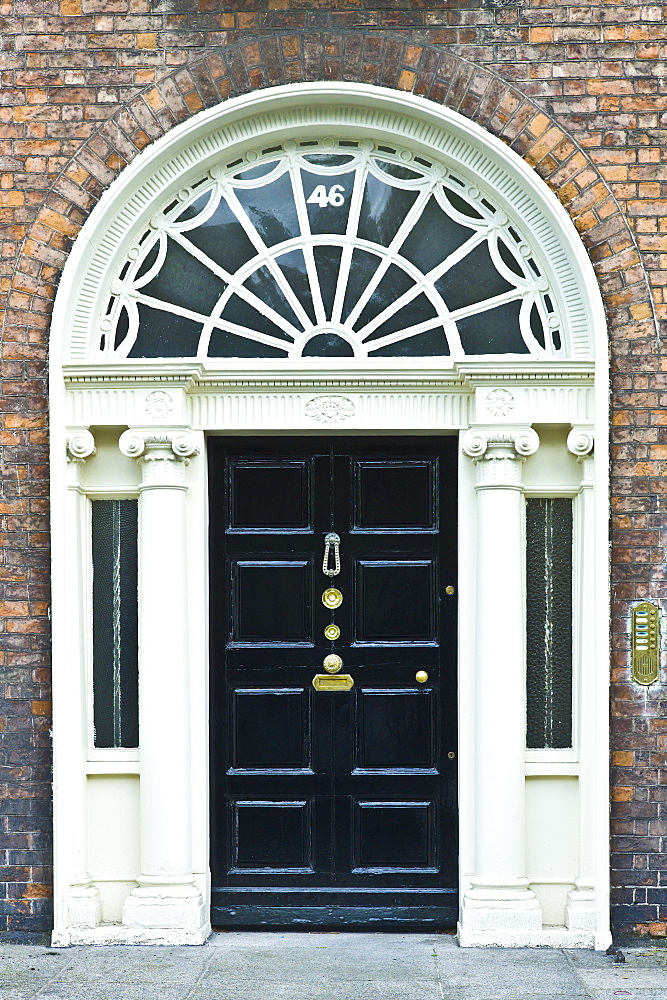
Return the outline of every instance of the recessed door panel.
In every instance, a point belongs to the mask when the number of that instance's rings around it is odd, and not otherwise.
[[[456,599],[443,589],[456,581],[456,440],[452,438],[323,438],[210,440],[211,581],[211,840],[212,920],[215,926],[431,928],[453,926],[457,915],[456,771],[456,706]],[[322,601],[328,588],[338,590],[342,600]]]
[[[400,871],[433,870],[437,868],[435,821],[435,803],[428,801],[371,801],[355,802],[354,819],[355,841],[355,869],[378,874]]]
[[[231,564],[232,583],[235,599],[232,623],[232,641],[245,643],[262,642],[309,642],[312,638],[310,607],[311,565],[307,559],[293,560],[268,559],[261,561],[238,560]]]
[[[370,689],[358,688],[355,695],[357,715],[356,719],[357,747],[356,768],[361,770],[384,771],[394,771],[398,769],[408,772],[437,768],[437,748],[435,738],[435,693],[432,687],[425,688],[409,688]]]
[[[231,739],[230,756],[231,770],[237,772],[249,772],[302,771],[310,768],[311,730],[309,704],[310,692],[302,688],[235,688],[230,693],[230,735]]]
[[[437,531],[437,459],[406,462],[394,461],[356,461],[354,467],[354,525],[356,529],[384,531]]]
[[[229,531],[302,531],[310,528],[311,496],[310,462],[306,460],[277,461],[271,460],[249,462],[242,459],[235,458],[228,463]]]
[[[376,559],[359,559],[356,564],[356,590],[357,628],[355,639],[359,642],[432,642],[436,641],[435,625],[436,611],[434,599],[436,569],[435,560]]]
[[[261,801],[235,801],[231,803],[233,841],[232,846],[232,868],[248,871],[263,872],[307,871],[312,870],[311,832],[312,812],[309,801],[283,801],[277,802]]]

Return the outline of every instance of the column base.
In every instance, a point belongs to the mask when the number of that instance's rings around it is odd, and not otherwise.
[[[98,887],[91,883],[89,884],[71,885],[67,900],[67,922],[69,927],[80,929],[93,929],[102,922],[102,903]]]
[[[565,911],[565,919],[567,928],[572,930],[595,931],[597,926],[596,892],[592,886],[582,885],[576,885],[568,893]]]
[[[135,888],[126,899],[123,908],[122,925],[125,930],[138,931],[165,932],[165,936],[171,939],[174,932],[188,939],[186,943],[195,943],[194,939],[200,939],[196,943],[203,943],[210,932],[209,917],[199,889],[194,884],[162,884],[144,883]]]
[[[510,884],[501,885],[476,882],[466,891],[463,901],[459,931],[459,942],[463,947],[481,944],[480,933],[482,938],[499,934],[504,937],[542,930],[542,916],[539,902],[525,880],[518,880]]]

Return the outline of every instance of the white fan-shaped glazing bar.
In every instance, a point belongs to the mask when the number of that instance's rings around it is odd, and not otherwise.
[[[507,215],[479,196],[480,192],[435,163],[430,169],[410,160],[409,153],[377,151],[368,139],[355,150],[341,148],[328,139],[328,144],[301,150],[289,141],[280,151],[267,154],[267,170],[256,177],[243,178],[243,174],[262,167],[259,153],[232,169],[212,168],[207,180],[180,191],[178,202],[152,218],[157,236],[141,240],[131,265],[115,293],[122,292],[124,304],[134,300],[153,305],[159,300],[139,293],[161,271],[168,249],[168,236],[227,286],[209,317],[162,301],[160,308],[204,323],[197,356],[207,355],[211,331],[216,327],[282,349],[289,343],[221,318],[221,313],[234,293],[283,332],[292,344],[302,341],[308,331],[328,323],[340,328],[354,252],[358,247],[380,257],[380,262],[343,325],[360,345],[397,312],[424,292],[436,309],[438,317],[368,342],[370,352],[442,325],[446,329],[451,353],[462,352],[454,320],[479,313],[524,296],[530,304],[521,310],[520,332],[531,353],[542,355],[555,353],[551,332],[559,318],[548,311],[543,299],[549,283],[531,271],[527,258],[535,258],[529,245],[502,232],[508,225]],[[486,239],[495,269],[513,288],[509,291],[450,313],[433,284]],[[274,182],[288,172],[301,235],[269,248],[235,193],[241,189],[256,189]],[[441,210],[457,224],[472,231],[470,238],[431,271],[424,273],[401,256],[400,247],[417,227],[432,194]],[[223,198],[257,253],[233,274],[199,250],[185,234],[209,222]],[[417,196],[387,248],[357,237],[369,174],[388,188],[416,191]],[[331,177],[354,173],[344,237],[311,233],[302,174]],[[413,285],[355,333],[352,329],[393,263],[410,275]],[[327,316],[313,251],[317,245],[342,248],[331,316]],[[315,325],[280,266],[280,256],[297,248],[303,253],[308,284],[316,319]],[[243,284],[262,266],[268,270],[299,325],[294,324]],[[105,355],[126,356],[138,334],[131,324],[124,342],[114,349],[114,331],[104,332]],[[544,349],[530,330],[530,309],[536,303],[545,338]],[[507,266],[498,249],[499,237],[521,274]],[[158,256],[144,275],[136,276],[157,242]],[[105,323],[115,328],[120,314],[120,306],[113,304]],[[178,221],[189,206],[204,201],[202,208],[192,218]],[[397,177],[386,169],[392,163],[417,176]],[[342,163],[326,164],[309,160],[313,157],[345,157]],[[476,215],[463,212],[449,197],[460,197]]]

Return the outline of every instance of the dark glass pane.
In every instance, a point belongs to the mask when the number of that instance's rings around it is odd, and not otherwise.
[[[276,280],[267,267],[261,266],[250,275],[244,282],[245,287],[259,299],[291,324],[301,330],[301,325],[287,301]]]
[[[222,198],[213,214],[207,221],[193,229],[185,232],[184,236],[211,259],[231,273],[235,273],[237,269],[254,257],[257,252],[241,225],[236,218],[226,201]]]
[[[222,330],[214,329],[211,334],[208,352],[208,357],[231,358],[287,358],[287,350],[283,351],[279,349],[242,336],[238,336]]]
[[[301,354],[305,357],[354,357],[354,352],[352,346],[341,337],[334,333],[325,333],[316,335],[307,342]]]
[[[339,272],[342,249],[338,247],[316,246],[313,251],[322,299],[326,316],[331,317],[339,276]]]
[[[475,220],[481,220],[483,217],[468,201],[455,192],[447,188],[444,188],[445,195],[454,208],[461,214],[466,215]]]
[[[200,323],[166,311],[155,309],[146,305],[138,304],[139,318],[139,328],[137,338],[129,354],[130,358],[153,357],[183,357],[190,358],[196,356],[202,327]]]
[[[237,295],[232,295],[221,314],[221,318],[250,330],[262,333],[291,342],[289,335],[280,327],[244,299]],[[257,344],[258,352],[264,351],[262,345]],[[257,356],[265,356],[259,352]]]
[[[387,247],[395,236],[418,195],[418,191],[408,191],[390,186],[369,173],[367,179],[362,204],[358,230],[358,237]]]
[[[544,348],[545,344],[544,329],[541,317],[538,309],[536,305],[533,305],[530,313],[530,326],[532,334],[540,345]]]
[[[117,348],[124,340],[127,335],[129,328],[129,319],[126,307],[122,307],[119,313],[116,328],[114,344],[114,348]]]
[[[469,355],[513,353],[521,354],[529,353],[520,331],[519,318],[521,302],[517,300],[456,321],[464,352]]]
[[[301,174],[311,232],[317,235],[329,233],[343,235],[346,231],[351,196],[354,182],[354,172],[342,173],[338,175],[326,174],[328,175],[316,174],[303,170]]]
[[[92,502],[93,622],[93,688],[94,746],[101,747],[138,747],[138,617],[137,578],[137,523],[138,505],[136,500],[98,500]]]
[[[175,305],[208,315],[212,310],[226,287],[225,283],[178,244],[169,239],[167,252],[164,262],[157,275],[147,284],[140,289],[141,293]]]
[[[450,354],[443,327],[439,327],[434,330],[419,334],[386,346],[373,351],[372,343],[369,343],[369,351],[372,357],[427,357],[446,356]]]
[[[236,189],[236,194],[265,244],[270,247],[301,234],[289,174],[284,172],[279,178],[265,186],[248,190]]]
[[[355,249],[352,255],[342,315],[343,319],[347,317],[356,305],[361,295],[373,277],[380,263],[380,258],[376,255],[364,250]]]
[[[380,326],[375,329],[368,339],[369,344],[374,340],[399,331],[404,330],[430,319],[434,319],[438,316],[434,306],[425,294],[421,293],[395,312]]]
[[[277,263],[298,300],[310,318],[311,322],[315,323],[315,315],[312,300],[312,296],[307,272],[305,259],[302,250],[293,250],[288,253],[282,254],[277,258]]]
[[[359,330],[395,301],[399,297],[414,286],[414,279],[393,263],[387,270],[362,312],[360,316],[354,324],[354,329]]]
[[[472,230],[453,221],[440,207],[434,197],[430,197],[417,223],[401,246],[401,255],[417,266],[422,272],[427,273],[443,261],[472,235]]]
[[[447,306],[452,311],[472,305],[508,291],[514,287],[499,274],[491,257],[487,243],[483,242],[476,247],[459,262],[452,267],[435,283]]]
[[[572,500],[559,499],[528,499],[526,505],[527,642],[527,746],[534,749],[553,748],[568,748],[572,746]]]
[[[403,165],[388,161],[380,160],[376,160],[376,165],[382,170],[391,176],[395,177],[402,180],[416,180],[423,175]]]

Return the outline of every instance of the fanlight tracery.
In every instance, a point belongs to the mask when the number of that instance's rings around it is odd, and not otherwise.
[[[99,352],[102,357],[265,358],[337,357],[366,358],[526,354],[543,357],[564,353],[556,290],[550,287],[546,265],[524,237],[520,225],[461,175],[406,149],[365,140],[288,141],[264,150],[252,150],[233,163],[216,166],[158,213],[130,249],[110,292],[100,325]]]

